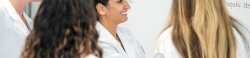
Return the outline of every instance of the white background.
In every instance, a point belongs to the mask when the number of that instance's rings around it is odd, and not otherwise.
[[[128,27],[137,38],[137,39],[142,45],[143,46],[146,53],[146,57],[148,58],[152,58],[155,51],[154,50],[156,47],[156,40],[160,33],[164,27],[168,19],[170,9],[172,1],[173,0],[132,0],[134,1],[130,4],[131,6],[131,10],[128,16],[128,18],[129,18],[127,22],[123,24],[123,26]]]
[[[155,47],[156,49],[156,43],[155,45],[158,36],[164,27],[168,19],[169,14],[171,7],[172,0],[132,0],[131,4],[131,9],[128,16],[128,21],[122,24],[121,25],[121,26],[129,28],[132,32],[137,38],[137,39],[142,45],[146,53],[146,58],[153,58],[154,52]],[[250,0],[227,0],[227,2],[232,2],[241,3],[241,6],[243,7],[228,7],[229,9],[230,14],[240,22],[246,27],[249,29],[250,29]],[[39,3],[32,3],[31,6],[32,7],[31,16],[34,16],[35,13]],[[246,2],[249,4],[249,8],[244,8],[242,4]]]

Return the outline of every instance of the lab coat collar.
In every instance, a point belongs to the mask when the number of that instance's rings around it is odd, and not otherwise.
[[[99,34],[101,37],[103,36],[107,37],[105,38],[98,39],[104,41],[109,41],[113,43],[114,44],[119,44],[119,42],[115,40],[115,39],[111,33],[99,22],[98,23],[97,21],[96,26],[98,33],[101,33]],[[106,39],[107,38],[109,39]]]
[[[11,20],[15,22],[20,20],[16,20],[21,18],[16,11],[10,0],[5,0],[4,2],[6,3],[2,5],[5,5],[7,7],[8,13],[9,13],[11,18],[13,18]]]
[[[134,57],[136,52],[134,51],[134,47],[138,47],[137,46],[138,43],[134,40],[133,40],[134,38],[130,32],[130,31],[125,28],[119,27],[118,25],[117,31],[117,35],[119,36],[122,43],[124,47],[125,51],[123,49],[119,42],[116,40],[115,39],[107,29],[103,26],[102,25],[100,22],[97,22],[96,26],[97,30],[100,34],[99,33],[100,37],[104,37],[106,38],[102,38],[98,39],[99,41],[108,42],[114,45],[116,45],[116,48],[119,48],[118,52],[119,51],[121,53],[128,55],[128,56],[133,58],[133,55]]]
[[[15,26],[16,26],[19,31],[20,29],[20,33],[22,33],[25,38],[30,32],[30,31],[26,26],[24,22],[23,22],[21,18],[18,14],[14,7],[9,0],[7,1],[8,0],[4,1],[7,3],[5,4],[7,7],[8,12],[10,15],[11,20],[13,21]],[[30,28],[32,29],[33,22],[31,18],[29,18],[24,12],[23,14],[24,18],[27,22]]]
[[[118,50],[116,51],[120,53],[124,56],[122,57],[129,58],[145,58],[144,55],[144,51],[140,44],[136,41],[135,37],[133,36],[132,35],[128,29],[124,28],[118,26],[117,31],[117,35],[119,36],[122,43],[124,47],[125,51],[123,49],[119,42],[115,40],[115,39],[111,34],[105,27],[100,24],[102,23],[97,22],[96,24],[96,28],[99,34],[99,38],[98,41],[102,43],[105,43]]]
[[[125,48],[125,51],[123,49],[119,42],[115,39],[107,29],[99,22],[96,23],[96,28],[99,34],[100,38],[98,39],[100,42],[104,42],[109,43],[113,45],[114,45],[115,48],[117,48],[119,53],[126,54],[127,56],[126,50],[128,49]],[[121,35],[121,32],[120,34],[118,30],[120,29],[116,30],[118,31],[118,35],[120,38],[120,39],[122,42],[123,43],[124,47],[126,47],[128,47],[124,45],[125,44],[127,44],[125,40],[123,40],[123,37],[122,39],[123,35]],[[121,36],[122,36],[121,38],[120,36]],[[125,36],[124,38],[126,38]]]
[[[9,0],[6,2],[6,6],[8,6],[8,8],[9,12],[8,10],[9,14],[11,14],[12,21],[17,22],[15,21],[19,21],[23,22],[24,21],[20,20],[21,18],[18,13],[15,9],[14,7]],[[30,27],[32,27],[33,21],[30,17],[29,18],[25,12],[23,14],[24,18],[27,22]]]
[[[121,44],[116,40],[115,39],[111,33],[99,22],[97,22],[96,25],[97,30],[99,33],[103,33],[99,35],[103,36],[107,36],[105,37],[109,38],[109,41],[114,42],[112,43]],[[132,35],[128,32],[130,31],[128,31],[124,28],[118,26],[117,31],[117,35],[121,38],[119,39],[123,42],[122,43],[134,41],[132,39]],[[108,39],[98,39],[101,40],[106,40]]]
[[[125,50],[129,57],[130,58],[134,58],[134,56],[139,56],[135,53],[138,53],[134,51],[136,51],[135,47],[138,47],[139,50],[140,46],[139,48],[138,45],[137,40],[136,42],[134,35],[133,37],[129,30],[125,28],[119,27],[117,31],[117,33],[120,38],[121,42],[122,42]]]
[[[120,38],[122,38],[121,41],[125,43],[125,42],[128,43],[133,43],[131,42],[135,40],[133,40],[134,38],[134,37],[130,32],[128,29],[120,27],[118,27],[117,33]]]
[[[23,13],[23,15],[26,20],[28,24],[31,29],[30,32],[33,28],[33,20],[29,17],[28,16],[26,13]]]

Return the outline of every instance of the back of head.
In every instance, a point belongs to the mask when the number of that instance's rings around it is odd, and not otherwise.
[[[34,20],[34,27],[27,39],[26,42],[25,48],[23,52],[22,58],[78,58],[87,56],[91,54],[93,54],[99,57],[103,56],[102,55],[101,49],[98,47],[97,42],[98,36],[97,32],[95,28],[95,24],[97,19],[96,16],[95,8],[93,4],[95,2],[92,0],[43,0],[42,4],[41,4],[36,16]]]
[[[233,30],[233,20],[229,15],[226,9],[225,2],[224,0],[173,0],[172,11],[172,12],[170,20],[170,24],[169,26],[173,27],[172,38],[173,36],[173,41],[177,49],[184,58],[235,58],[236,56],[236,41],[235,36]]]

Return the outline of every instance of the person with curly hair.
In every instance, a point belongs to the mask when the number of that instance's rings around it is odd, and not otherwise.
[[[101,58],[102,54],[102,51],[97,44],[98,36],[96,28],[95,30],[95,26],[97,19],[96,12],[93,3],[95,2],[92,0],[43,0],[43,1],[40,6],[36,16],[34,20],[34,27],[30,34],[27,38],[25,47],[23,52],[21,58]]]

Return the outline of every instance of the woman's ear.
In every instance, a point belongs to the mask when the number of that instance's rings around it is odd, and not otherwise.
[[[106,14],[105,11],[105,6],[103,4],[99,3],[96,5],[96,9],[99,15],[105,15]]]

